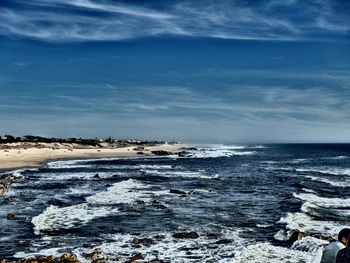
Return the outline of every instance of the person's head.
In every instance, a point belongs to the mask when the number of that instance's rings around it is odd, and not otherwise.
[[[349,240],[350,234],[350,230],[349,228],[345,228],[341,230],[338,235],[338,241],[345,245],[346,246],[350,245]]]

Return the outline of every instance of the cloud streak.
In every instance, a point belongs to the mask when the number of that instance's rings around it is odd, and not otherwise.
[[[350,19],[345,10],[350,5],[342,1],[321,1],[317,0],[301,1],[263,1],[264,4],[244,4],[240,1],[202,1],[200,5],[195,1],[152,1],[133,3],[126,1],[69,0],[34,0],[30,1],[14,0],[10,4],[6,2],[0,6],[0,35],[11,37],[28,38],[51,42],[98,41],[116,41],[146,37],[169,36],[221,38],[226,39],[277,40],[332,40],[335,36],[342,39],[348,40]]]

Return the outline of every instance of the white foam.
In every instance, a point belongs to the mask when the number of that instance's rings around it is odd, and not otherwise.
[[[43,181],[49,180],[50,181],[56,180],[58,181],[74,179],[80,179],[89,180],[93,179],[96,174],[96,172],[59,172],[61,173],[53,172],[54,173],[50,172],[46,173],[41,173],[40,176],[40,180]],[[111,177],[114,173],[108,172],[99,172],[98,174],[100,178],[107,178]]]
[[[143,169],[139,171],[141,171],[149,175],[156,174],[156,175],[160,175],[164,177],[175,178],[194,178],[211,179],[215,179],[221,177],[217,174],[208,175],[201,173],[203,172],[195,171],[161,171],[155,170]]]
[[[324,174],[341,175],[350,175],[350,169],[348,168],[330,168],[326,167],[322,169],[323,168],[319,168],[315,167],[317,168],[299,168],[295,169],[296,171],[301,172],[315,172]]]
[[[275,239],[281,241],[285,241],[289,239],[289,235],[285,230],[281,229],[274,235],[274,237]]]
[[[150,201],[152,196],[165,194],[169,191],[146,191],[152,186],[147,186],[133,179],[128,180],[116,183],[105,191],[99,192],[86,198],[86,203],[83,203],[71,206],[60,208],[52,205],[48,207],[39,215],[31,219],[34,226],[35,233],[38,234],[43,231],[50,231],[62,229],[69,229],[78,227],[87,223],[94,219],[104,217],[118,213],[120,210],[110,205],[125,204],[131,204],[138,200]]]
[[[350,208],[350,199],[340,198],[326,198],[315,195],[317,194],[307,193],[293,193],[293,196],[298,199],[308,202],[317,204],[319,207],[330,208]]]
[[[279,263],[283,262],[296,263],[303,262],[308,263],[312,263],[319,262],[321,258],[322,253],[319,251],[313,253],[294,250],[276,246],[274,246],[268,243],[260,243],[251,245],[242,251],[237,253],[236,256],[232,262],[235,263],[244,263],[248,262],[255,263],[261,263],[265,262],[272,263]]]
[[[219,144],[215,145],[211,144],[213,145],[205,145],[197,146],[198,150],[190,151],[189,152],[191,153],[190,157],[185,157],[188,158],[212,158],[225,157],[229,157],[237,155],[249,155],[257,153],[254,151],[240,151],[249,148],[245,146],[233,145],[223,145]]]
[[[267,228],[273,226],[272,224],[257,224],[255,225],[259,228]]]
[[[12,176],[20,178],[24,177],[23,176],[23,174],[22,173],[26,171],[36,171],[39,169],[37,168],[31,168],[29,169],[18,169],[11,172]]]
[[[28,253],[21,251],[15,253],[13,257],[22,259],[26,258],[30,258],[40,256],[50,256],[59,257],[64,253],[60,252],[63,248],[61,247],[53,247],[55,248],[42,249],[36,252]]]
[[[100,192],[94,195],[87,197],[86,200],[89,204],[100,205],[123,204],[131,204],[137,200],[142,198],[145,202],[150,200],[149,196],[150,194],[143,190],[148,189],[150,187],[145,185],[133,179],[128,179],[130,180],[123,181],[115,184],[107,189],[106,191]]]
[[[321,182],[337,187],[350,187],[350,181],[346,180],[339,181],[335,180],[330,180],[326,178],[322,177],[310,176],[306,176],[306,178],[308,178],[312,180],[313,181],[317,181]]]
[[[201,147],[206,148],[218,149],[227,150],[232,150],[243,149],[247,148],[247,146],[239,145],[232,145],[216,144],[210,144],[208,145],[204,145]]]
[[[112,213],[116,213],[118,210],[105,207],[92,207],[85,203],[80,204],[61,208],[51,205],[43,212],[39,216],[33,217],[31,222],[34,224],[34,230],[35,234],[39,234],[43,231],[53,231],[63,229],[69,229],[73,228],[78,227],[96,218],[104,217]]]
[[[58,169],[75,168],[86,168],[91,166],[87,164],[82,164],[88,160],[65,160],[63,161],[56,161],[47,163],[47,167],[51,169]],[[91,161],[90,159],[89,161]]]
[[[299,212],[297,213],[289,213],[284,217],[281,218],[278,223],[286,224],[286,228],[290,230],[298,230],[307,233],[319,233],[327,236],[331,236],[336,239],[338,232],[346,226],[339,224],[339,222],[329,221],[314,220],[309,216],[303,213]]]
[[[304,158],[300,158],[298,159],[294,159],[289,162],[292,163],[297,163],[295,164],[299,163],[302,163],[307,161],[309,160]]]
[[[328,157],[324,157],[323,159],[334,160],[346,159],[350,157],[349,156],[345,156],[341,155],[343,156]]]
[[[310,236],[308,236],[304,238],[303,239],[295,241],[290,249],[295,250],[307,252],[311,252],[311,253],[320,255],[323,251],[324,245],[329,244],[329,242],[325,240],[318,239]]]
[[[228,231],[223,238],[227,238],[232,240],[232,243],[219,245],[214,243],[217,240],[208,240],[205,235],[200,235],[200,237],[196,239],[185,239],[179,240],[172,237],[171,233],[154,233],[144,237],[151,237],[157,234],[162,234],[164,238],[146,246],[137,247],[137,252],[142,253],[145,257],[144,261],[148,262],[156,258],[169,262],[173,262],[177,263],[184,262],[210,262],[227,263],[232,262],[232,258],[234,257],[234,251],[241,250],[244,245],[248,242],[239,237],[237,231]],[[129,255],[135,254],[135,248],[131,245],[131,241],[136,236],[119,234],[108,236],[108,240],[115,240],[102,243],[102,244],[92,249],[86,248],[80,248],[73,251],[77,255],[85,255],[97,249],[101,250],[104,257],[110,259],[110,262],[113,262],[113,256],[118,255],[127,256],[121,259],[122,262],[126,262]],[[191,254],[187,253],[190,249]]]

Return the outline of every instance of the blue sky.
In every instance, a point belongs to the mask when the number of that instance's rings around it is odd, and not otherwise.
[[[108,137],[176,140],[193,142],[350,142],[350,1],[319,1],[276,0],[262,1],[169,1],[55,0],[2,0],[0,7],[0,134],[36,134],[46,136]]]

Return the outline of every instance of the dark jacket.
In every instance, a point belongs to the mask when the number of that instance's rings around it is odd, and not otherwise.
[[[350,263],[350,247],[346,247],[346,248],[339,250],[339,251],[336,258],[336,263]]]

